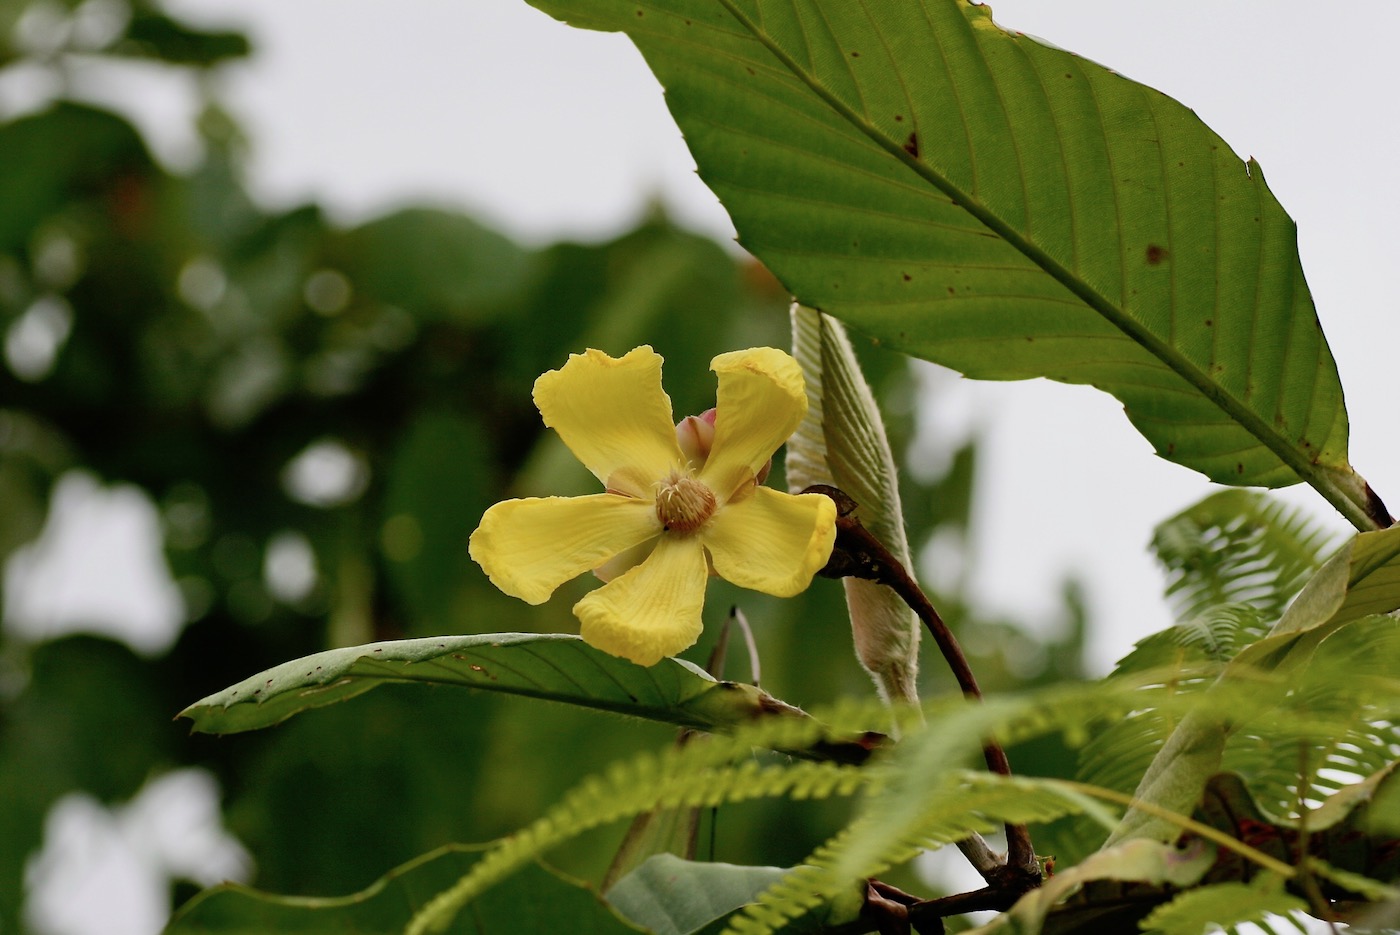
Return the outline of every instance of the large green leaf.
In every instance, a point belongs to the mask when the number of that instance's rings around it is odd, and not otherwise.
[[[416,908],[456,880],[479,859],[481,850],[455,846],[429,854],[393,871],[362,892],[339,898],[283,897],[231,884],[205,891],[180,910],[165,930],[165,935],[263,935],[267,933],[297,933],[301,935],[376,935],[403,930]],[[568,932],[583,935],[622,935],[644,931],[622,920],[587,887],[534,864],[474,902],[473,912],[460,915],[446,931],[466,935],[511,935],[518,933]]]
[[[1092,62],[995,25],[988,7],[961,0],[868,4],[831,0],[530,0],[534,5],[580,27],[626,31],[654,69],[706,182],[730,211],[742,243],[766,263],[801,302],[830,313],[894,347],[987,379],[1046,378],[1101,387],[1123,401],[1129,417],[1161,455],[1230,485],[1281,486],[1306,478],[1358,527],[1371,528],[1382,513],[1346,460],[1347,424],[1340,384],[1298,260],[1295,226],[1269,190],[1257,163],[1243,162],[1185,106]]]
[[[411,682],[468,687],[563,702],[701,729],[725,728],[765,714],[803,716],[800,711],[749,685],[718,681],[682,660],[668,659],[653,667],[642,667],[596,650],[574,635],[517,633],[425,638],[330,650],[280,665],[200,700],[180,713],[193,720],[196,732],[231,733],[271,726],[301,712],[348,699],[383,684]]]

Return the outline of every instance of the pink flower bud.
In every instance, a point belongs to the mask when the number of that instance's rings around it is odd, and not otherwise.
[[[677,442],[691,470],[697,472],[703,468],[713,447],[715,433],[716,409],[712,408],[698,415],[688,416],[676,425]],[[759,485],[763,484],[771,471],[772,457],[757,472],[755,483]]]
[[[688,416],[676,425],[677,440],[681,451],[689,463],[690,469],[698,471],[707,460],[714,442],[715,431],[714,427],[716,410],[712,408],[697,416]]]

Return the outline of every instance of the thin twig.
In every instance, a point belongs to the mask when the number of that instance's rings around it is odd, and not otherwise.
[[[760,660],[756,642],[751,628],[744,614],[738,605],[731,606],[729,620],[737,626],[744,640],[749,657],[751,674],[751,684],[757,687],[760,683]]]

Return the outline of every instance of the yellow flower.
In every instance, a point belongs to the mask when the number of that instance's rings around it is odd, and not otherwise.
[[[661,386],[661,357],[644,345],[617,359],[591,349],[537,379],[533,398],[545,422],[607,489],[596,495],[509,500],[490,507],[470,541],[470,553],[499,589],[534,605],[546,601],[559,585],[591,569],[607,582],[574,605],[585,642],[641,665],[652,665],[693,645],[701,634],[704,591],[711,571],[740,586],[781,597],[802,592],[829,558],[835,535],[835,505],[825,495],[791,495],[757,484],[772,455],[801,422],[807,403],[801,370],[787,353],[766,347],[716,356],[710,365],[719,377],[712,439],[706,419],[692,417],[673,427],[670,401]]]

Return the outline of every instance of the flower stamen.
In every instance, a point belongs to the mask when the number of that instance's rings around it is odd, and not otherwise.
[[[680,535],[687,535],[698,529],[714,515],[717,507],[716,497],[708,486],[686,475],[672,474],[670,478],[662,484],[656,495],[655,503],[657,517],[667,531]]]

